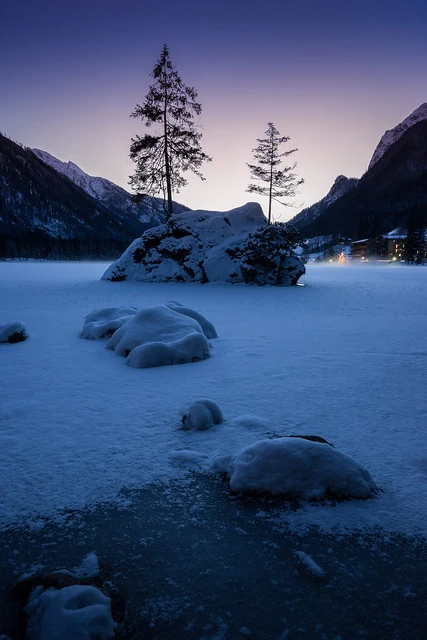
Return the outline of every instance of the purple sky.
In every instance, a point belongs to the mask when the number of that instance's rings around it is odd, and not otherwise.
[[[409,4],[392,0],[360,0],[356,3],[303,0],[298,3],[272,0],[252,4],[246,0],[217,0],[213,2],[165,0],[161,2],[93,0],[68,2],[17,0],[0,8],[0,130],[16,141],[48,151],[63,161],[72,160],[89,174],[104,176],[126,188],[135,166],[128,156],[131,136],[144,132],[140,122],[129,117],[137,102],[142,103],[151,80],[149,76],[165,42],[169,46],[171,57],[185,84],[195,86],[202,108],[203,150],[214,158],[204,169],[205,183],[194,177],[175,199],[193,208],[226,210],[255,199],[265,206],[266,200],[245,192],[251,178],[246,163],[253,161],[252,151],[271,120],[282,134],[290,136],[298,173],[306,181],[292,208],[275,206],[274,217],[286,220],[325,195],[339,173],[355,178],[363,174],[382,134],[427,100],[427,2],[416,0]]]

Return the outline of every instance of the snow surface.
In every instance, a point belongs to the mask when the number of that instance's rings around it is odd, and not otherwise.
[[[308,265],[303,287],[279,288],[218,284],[111,282],[99,280],[106,263],[42,263],[4,262],[0,264],[0,314],[4,323],[19,317],[30,330],[31,340],[1,349],[2,371],[0,414],[0,468],[4,477],[0,497],[0,527],[14,523],[40,527],[47,517],[60,521],[65,511],[108,501],[121,503],[120,489],[175,478],[183,478],[193,468],[209,474],[214,458],[233,455],[260,440],[272,437],[312,433],[323,437],[367,469],[383,492],[373,500],[355,500],[319,508],[309,502],[288,516],[288,525],[297,528],[317,525],[328,532],[337,528],[427,533],[427,460],[425,442],[427,271],[424,267],[391,265]],[[93,309],[156,306],[177,299],[187,308],[196,309],[213,323],[220,337],[212,342],[212,357],[188,366],[139,369],[125,366],[96,340],[82,340],[79,336],[84,320]],[[226,416],[221,428],[201,431],[182,429],[181,418],[191,403],[200,398],[212,398]]]
[[[74,585],[60,589],[50,588],[44,591],[39,587],[34,590],[26,607],[27,623],[27,640],[95,640],[109,640],[114,638],[114,622],[111,615],[111,600],[98,589],[92,586]]]
[[[374,482],[368,471],[350,457],[340,452],[328,444],[310,441],[306,439],[285,437],[273,439],[263,439],[245,448],[232,458],[228,456],[215,460],[213,464],[214,470],[228,474],[230,479],[230,488],[237,493],[267,493],[273,495],[282,495],[309,500],[320,500],[331,494],[338,497],[349,498],[370,498],[378,492]]]
[[[418,122],[427,118],[427,103],[423,103],[406,118],[392,129],[385,132],[381,138],[375,150],[368,167],[368,171],[377,163],[380,158],[382,158],[390,146],[396,142],[408,129]]]

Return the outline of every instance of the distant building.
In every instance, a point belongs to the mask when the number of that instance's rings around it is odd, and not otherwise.
[[[406,231],[401,228],[397,228],[387,234],[371,238],[367,238],[355,241],[351,243],[351,258],[354,260],[367,261],[371,259],[394,260],[403,260],[406,236]]]

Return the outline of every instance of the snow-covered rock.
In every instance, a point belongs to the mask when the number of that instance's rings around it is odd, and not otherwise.
[[[199,430],[208,430],[213,426],[223,422],[223,417],[222,412],[218,404],[214,401],[210,399],[200,399],[193,402],[189,407],[186,413],[182,418],[183,426],[188,429]]]
[[[231,490],[238,493],[265,493],[309,500],[318,500],[330,496],[345,498],[368,498],[376,494],[378,490],[369,472],[350,457],[327,444],[316,442],[301,438],[282,437],[275,439],[267,439],[261,440],[240,451],[237,455],[219,458],[213,462],[213,471],[225,473],[229,476]]]
[[[117,329],[106,344],[107,348],[114,350],[117,354],[127,357],[127,363],[131,366],[139,368],[159,366],[171,364],[180,364],[201,360],[210,357],[210,347],[202,326],[194,317],[190,317],[190,312],[194,315],[199,315],[194,312],[179,306],[180,312],[176,307],[164,305],[154,307],[140,310]],[[211,325],[203,318],[206,326]]]
[[[173,215],[168,223],[148,230],[131,244],[122,256],[106,270],[101,279],[119,281],[124,279],[161,282],[165,281],[188,282],[252,282],[245,267],[245,250],[250,241],[251,236],[261,228],[266,227],[266,220],[259,203],[249,203],[227,212],[218,212],[199,210]],[[283,273],[289,265],[292,276],[276,284],[293,284],[305,270],[304,265],[290,249],[282,247],[279,260]],[[266,284],[263,279],[256,284]]]
[[[18,321],[2,325],[0,325],[0,343],[15,343],[19,342],[24,341],[28,338],[28,335],[24,324]]]
[[[111,600],[98,589],[92,586],[84,585],[73,585],[59,590],[52,588],[43,591],[41,587],[36,588],[30,598],[25,610],[27,617],[27,640],[94,640],[109,640],[113,638],[115,625],[111,613]]]
[[[392,129],[385,132],[381,138],[376,148],[369,164],[368,170],[371,169],[393,144],[411,127],[419,121],[427,119],[427,103],[423,103],[406,118]]]
[[[137,313],[138,309],[135,307],[120,307],[118,308],[106,308],[93,311],[85,317],[84,324],[80,336],[87,339],[98,339],[110,336],[128,320]]]

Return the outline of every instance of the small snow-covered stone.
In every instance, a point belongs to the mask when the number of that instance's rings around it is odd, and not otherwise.
[[[73,569],[72,574],[78,578],[85,578],[94,577],[98,575],[99,571],[99,563],[97,555],[93,551],[84,558],[79,566]]]
[[[0,325],[0,343],[15,343],[19,342],[24,341],[28,338],[27,332],[23,323],[18,321],[2,325]]]
[[[316,563],[310,555],[302,551],[296,551],[295,554],[301,564],[307,572],[317,577],[324,577],[326,574],[325,570]]]
[[[221,463],[221,459],[214,461],[213,470],[228,473],[230,480],[230,488],[237,493],[266,493],[310,500],[319,500],[331,495],[343,498],[368,498],[379,492],[368,471],[347,455],[326,444],[300,438],[282,437],[275,439],[264,439],[245,448],[234,457],[227,456]]]
[[[223,423],[223,417],[222,412],[219,406],[215,401],[208,399],[199,399],[192,403],[183,417],[182,421],[185,428],[197,430],[206,430],[217,424]]]
[[[87,339],[98,339],[110,336],[128,320],[138,312],[137,308],[133,307],[121,307],[117,308],[106,308],[93,311],[86,316],[80,336]]]
[[[34,590],[25,609],[27,617],[27,640],[92,640],[96,638],[100,640],[109,640],[113,638],[115,625],[111,613],[111,600],[97,588],[90,586],[74,585],[58,590],[54,588],[50,588],[44,591],[39,587]]]

